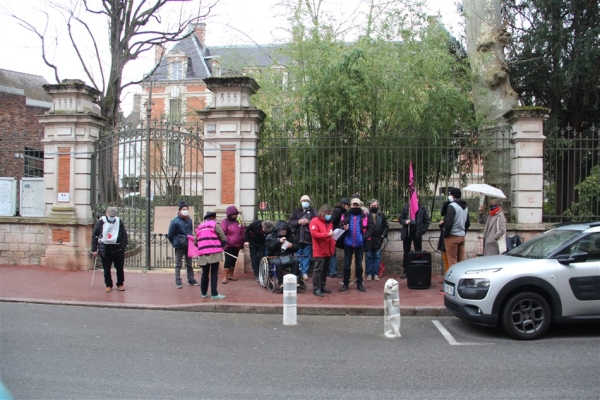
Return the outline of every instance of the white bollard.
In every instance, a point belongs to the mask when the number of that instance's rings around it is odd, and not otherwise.
[[[284,283],[283,298],[283,325],[297,325],[297,277],[292,274],[286,274],[283,279]]]
[[[400,314],[400,303],[398,283],[396,280],[390,278],[386,282],[384,289],[384,333],[387,338],[396,338],[401,337],[400,330],[401,317]]]

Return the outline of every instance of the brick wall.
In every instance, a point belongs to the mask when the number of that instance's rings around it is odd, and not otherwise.
[[[235,145],[221,145],[221,202],[223,204],[235,204],[235,199],[236,170],[235,165]]]

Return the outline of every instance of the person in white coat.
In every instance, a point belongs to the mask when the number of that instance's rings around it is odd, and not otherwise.
[[[502,210],[502,202],[498,199],[493,199],[490,203],[490,211],[487,215],[484,213],[483,206],[480,207],[479,212],[479,222],[485,224],[483,239],[483,255],[486,256],[500,254],[498,240],[505,240],[506,228],[506,220]],[[503,249],[505,249],[506,245],[502,245]]]

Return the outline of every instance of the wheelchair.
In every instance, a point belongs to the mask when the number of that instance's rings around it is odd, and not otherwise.
[[[281,263],[283,268],[283,276],[287,273],[292,273],[292,263],[298,263],[297,256],[285,255],[283,256],[267,256],[262,258],[259,264],[259,282],[262,287],[267,288],[271,292],[275,291],[275,288],[279,290],[279,286],[284,284],[282,282],[277,282],[277,275],[276,273],[277,263]],[[307,286],[300,273],[296,274],[298,286],[297,287],[298,292],[304,292]]]

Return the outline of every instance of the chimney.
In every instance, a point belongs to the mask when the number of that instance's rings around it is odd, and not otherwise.
[[[206,24],[204,23],[198,23],[194,25],[193,26],[194,34],[195,34],[199,41],[202,47],[202,48],[206,47],[205,40],[206,28]]]
[[[160,62],[160,61],[163,57],[165,53],[165,48],[164,46],[160,44],[157,44],[155,45],[154,46],[155,55],[154,60],[154,64],[156,64]]]
[[[141,94],[137,93],[133,95],[133,104],[132,113],[140,113],[141,107]]]

